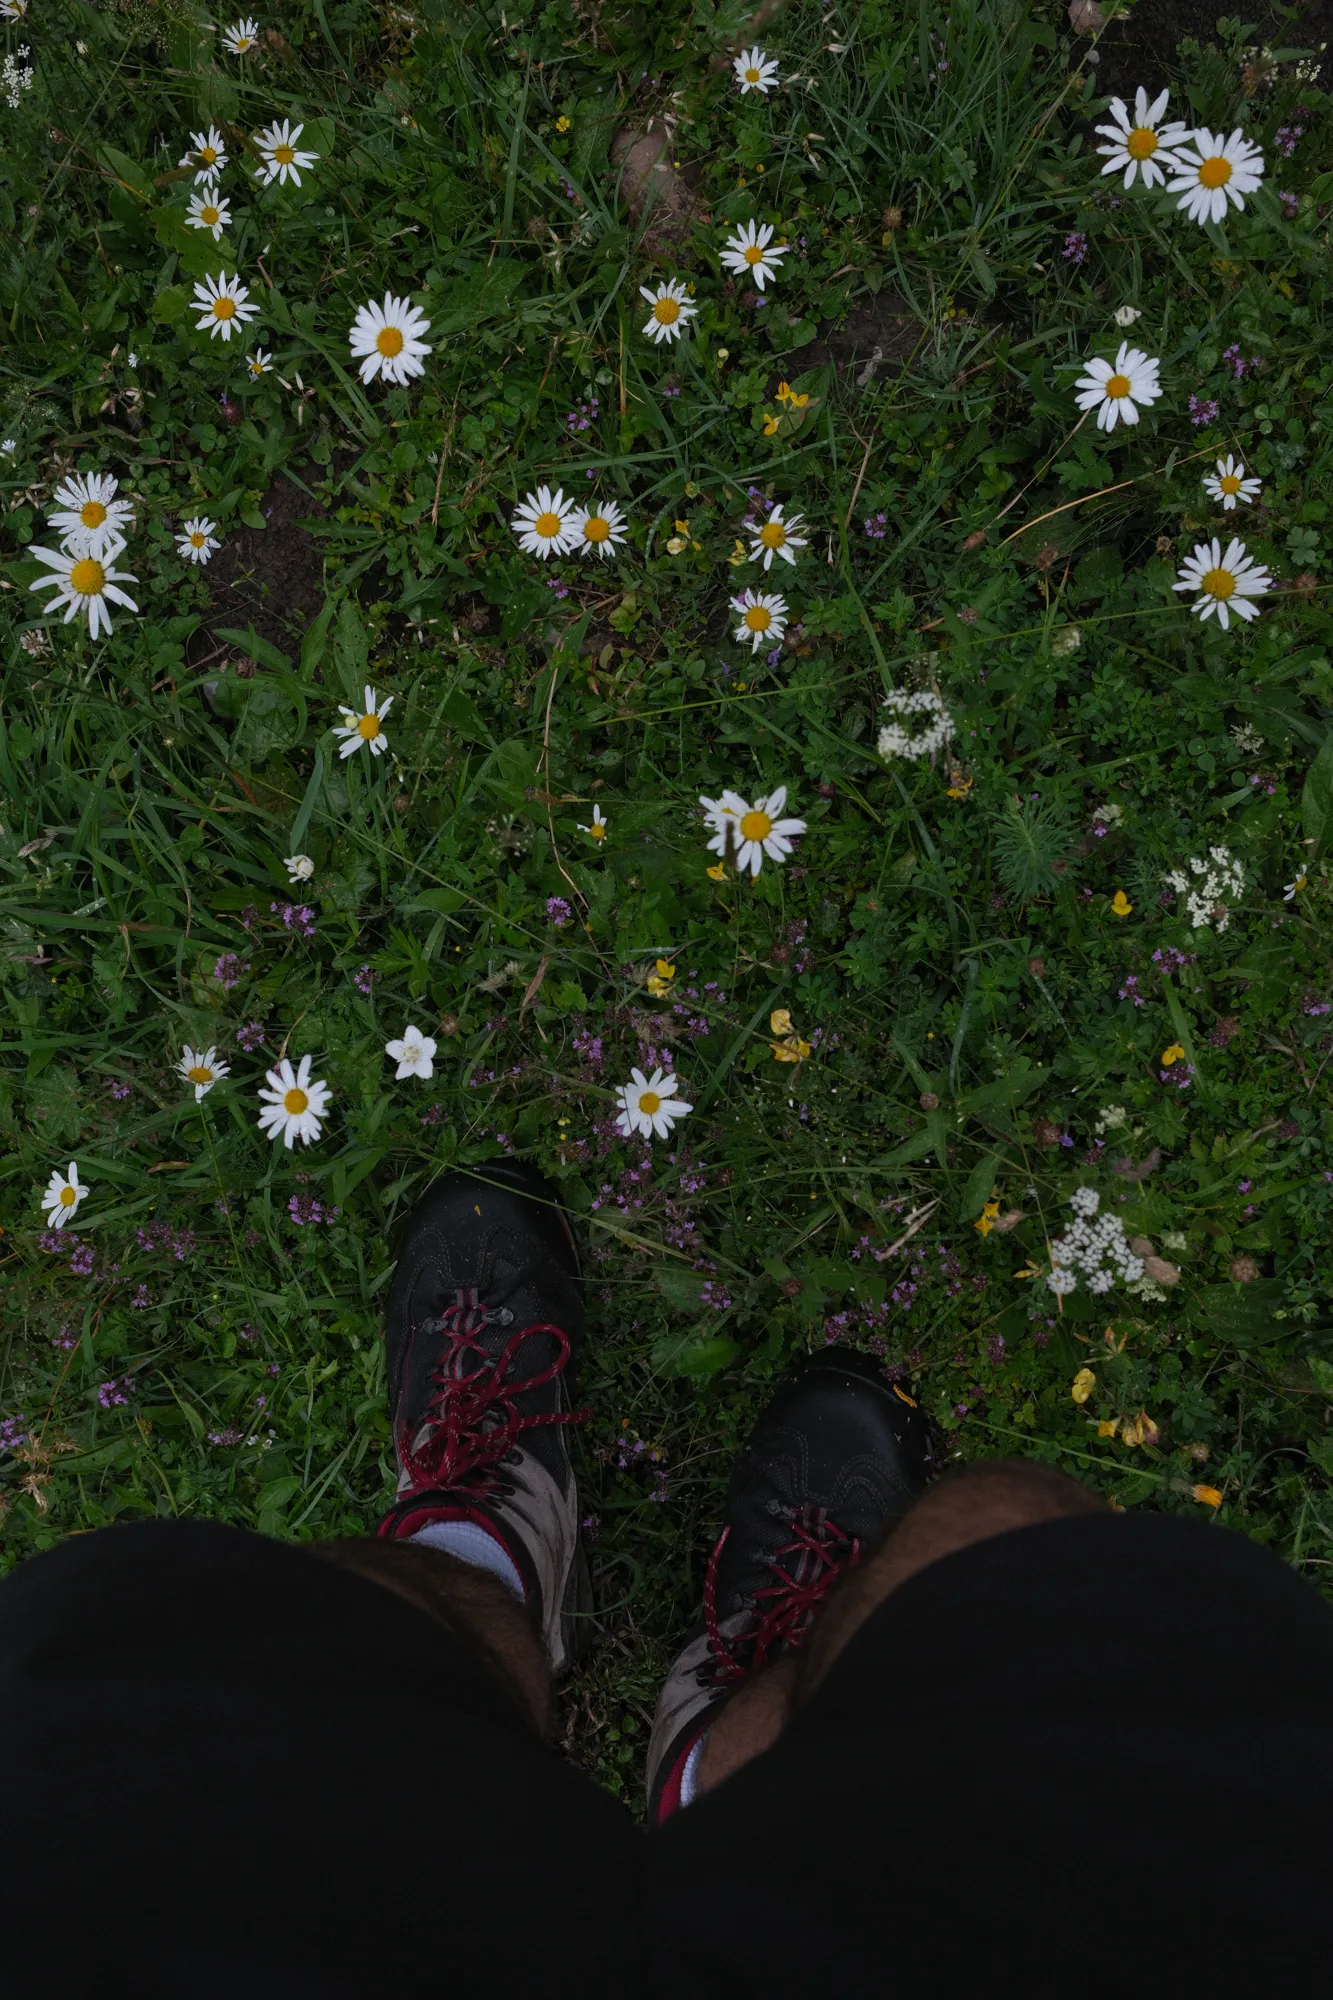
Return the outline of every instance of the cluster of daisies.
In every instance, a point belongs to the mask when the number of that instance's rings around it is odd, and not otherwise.
[[[127,544],[127,531],[133,524],[133,503],[118,496],[118,481],[113,475],[92,473],[69,476],[56,487],[48,513],[48,525],[59,531],[59,548],[34,546],[27,552],[51,571],[30,584],[31,591],[54,591],[45,608],[47,614],[63,609],[65,624],[79,615],[86,616],[92,637],[112,629],[109,607],[112,602],[136,612],[139,606],[120,586],[137,581],[134,574],[115,567]],[[205,562],[218,546],[214,522],[199,515],[185,520],[175,540],[178,553],[188,561]]]

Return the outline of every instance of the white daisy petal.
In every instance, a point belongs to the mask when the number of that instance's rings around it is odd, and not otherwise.
[[[123,548],[125,533],[133,524],[134,508],[130,501],[117,499],[118,480],[110,474],[82,474],[66,477],[54,491],[52,507],[48,514],[49,524],[60,531],[65,549],[81,555],[100,557],[113,549]]]
[[[1102,175],[1125,171],[1123,186],[1128,189],[1140,173],[1145,187],[1150,188],[1165,181],[1164,168],[1173,169],[1179,164],[1172,149],[1188,138],[1188,128],[1178,120],[1162,126],[1161,121],[1169,96],[1164,89],[1150,105],[1142,85],[1137,90],[1132,118],[1121,97],[1111,98],[1108,109],[1112,123],[1096,126],[1097,132],[1112,143],[1095,149],[1106,161]]]
[[[645,1139],[671,1137],[672,1122],[692,1112],[693,1106],[676,1095],[678,1079],[656,1067],[648,1079],[638,1067],[631,1069],[631,1080],[616,1091],[620,1106],[616,1123],[623,1137],[631,1137],[636,1133]]]
[[[381,305],[371,301],[359,309],[349,332],[349,344],[353,358],[360,359],[359,377],[366,384],[378,377],[399,386],[424,373],[424,358],[434,350],[420,338],[432,324],[406,297],[400,298],[386,293]]]
[[[297,1071],[293,1071],[290,1060],[285,1058],[265,1075],[267,1088],[261,1088],[258,1094],[262,1107],[258,1119],[259,1127],[271,1138],[281,1137],[289,1150],[298,1138],[307,1145],[320,1137],[331,1094],[329,1087],[324,1081],[310,1078],[311,1058],[307,1055],[302,1057]]]
[[[347,708],[340,709],[342,720],[333,733],[342,740],[339,756],[344,761],[363,747],[368,747],[373,756],[381,756],[387,749],[387,737],[383,728],[383,720],[392,704],[393,696],[383,697],[368,683],[363,692],[363,711],[359,714]]]
[[[240,283],[239,274],[229,278],[224,270],[215,277],[206,277],[202,283],[194,286],[193,308],[202,315],[196,322],[196,330],[208,331],[211,337],[220,336],[225,342],[248,321],[258,315],[258,305],[249,302],[249,289]]]
[[[770,224],[760,225],[752,218],[728,238],[720,256],[720,261],[724,267],[742,276],[751,275],[760,291],[764,290],[767,279],[779,275],[779,260],[788,253],[788,246],[772,244],[774,229]]]
[[[1140,406],[1148,407],[1161,398],[1162,391],[1159,377],[1160,361],[1122,342],[1113,365],[1098,357],[1091,357],[1085,364],[1085,372],[1075,383],[1076,406],[1085,412],[1096,408],[1098,427],[1109,432],[1119,422],[1134,424],[1139,420]]]
[[[254,143],[264,159],[264,166],[259,170],[259,177],[265,186],[276,180],[283,186],[289,179],[297,186],[301,186],[301,171],[310,169],[321,158],[319,154],[308,151],[298,151],[296,143],[305,128],[300,124],[293,126],[286,119],[280,123],[276,121],[269,127],[255,135]]]
[[[766,520],[756,527],[749,529],[750,541],[750,560],[761,560],[766,571],[771,568],[775,556],[794,566],[799,551],[807,545],[807,539],[796,532],[803,524],[803,517],[797,514],[785,521],[783,505],[778,503],[772,507]]]
[[[779,76],[778,65],[756,45],[748,50],[743,51],[734,58],[732,67],[742,95],[754,92],[765,95],[776,86]]]
[[[184,560],[197,564],[206,564],[221,545],[216,533],[216,523],[203,517],[196,517],[185,521],[181,532],[176,538],[177,551]]]
[[[230,1074],[230,1066],[218,1060],[216,1046],[203,1050],[194,1050],[187,1044],[183,1049],[181,1059],[176,1066],[178,1074],[194,1087],[195,1101],[199,1103],[215,1083]]]
[[[47,1213],[48,1226],[56,1228],[63,1227],[72,1219],[89,1188],[79,1181],[77,1163],[70,1160],[66,1173],[54,1170],[41,1200],[41,1206]]]
[[[397,1081],[412,1076],[428,1080],[433,1074],[433,1060],[437,1046],[435,1040],[422,1034],[420,1030],[409,1024],[405,1029],[402,1037],[385,1044],[385,1054],[397,1064],[396,1075]]]
[[[244,18],[234,23],[222,33],[222,46],[233,55],[242,56],[252,52],[257,43],[260,31],[258,22],[251,18]]]
[[[572,501],[566,501],[562,489],[553,493],[543,484],[535,493],[529,492],[513,512],[510,524],[523,550],[544,560],[552,554],[567,554],[578,545],[574,527],[575,508]]]
[[[1179,570],[1173,589],[1177,592],[1193,591],[1199,593],[1192,610],[1203,620],[1215,615],[1222,630],[1228,630],[1232,615],[1247,623],[1259,616],[1259,607],[1253,600],[1272,589],[1272,575],[1247,555],[1245,543],[1232,538],[1224,553],[1217,537],[1206,543],[1199,543]]]
[[[734,636],[739,644],[749,644],[753,654],[762,648],[770,649],[781,642],[788,620],[788,607],[786,599],[775,593],[756,592],[748,588],[731,602],[740,619]]]
[[[640,295],[650,306],[649,318],[640,329],[657,344],[679,340],[689,321],[698,313],[698,307],[689,299],[685,283],[678,279],[672,279],[656,287],[639,286]]]
[[[37,580],[28,587],[34,591],[53,589],[56,594],[45,607],[48,613],[65,606],[64,624],[81,615],[87,618],[91,637],[96,638],[103,629],[109,634],[113,630],[106,601],[109,597],[137,613],[138,604],[113,585],[137,580],[133,574],[116,570],[113,566],[125,544],[118,540],[104,547],[99,557],[81,554],[76,547],[56,551],[33,546],[26,553],[47,564],[54,573]]]
[[[1222,222],[1230,205],[1243,210],[1246,195],[1257,191],[1264,179],[1263,153],[1237,127],[1228,138],[1202,127],[1189,135],[1188,144],[1180,149],[1174,162],[1176,177],[1168,183],[1168,193],[1180,195],[1177,206],[1199,224]]]

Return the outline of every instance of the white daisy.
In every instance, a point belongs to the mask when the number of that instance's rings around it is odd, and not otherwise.
[[[614,553],[615,548],[627,540],[627,522],[615,502],[607,502],[594,509],[574,508],[569,518],[571,546],[576,547],[582,555],[596,554],[603,558]]]
[[[548,486],[540,486],[535,493],[529,492],[521,503],[515,507],[510,524],[523,550],[546,560],[551,554],[568,554],[576,545],[574,518],[577,511],[572,501],[566,502],[561,488],[553,494]]]
[[[1303,874],[1299,874],[1294,880],[1283,887],[1283,900],[1289,902],[1293,900],[1297,894],[1308,887],[1308,877]]]
[[[1196,544],[1191,557],[1182,565],[1173,588],[1176,592],[1197,591],[1201,594],[1192,609],[1204,620],[1215,612],[1223,631],[1229,628],[1229,613],[1250,621],[1259,615],[1258,607],[1249,600],[1268,591],[1272,585],[1272,575],[1247,556],[1245,543],[1232,539],[1223,555],[1218,538],[1209,543]]]
[[[1122,328],[1127,328],[1136,322],[1138,318],[1143,317],[1142,310],[1127,303],[1117,308],[1113,316],[1115,323]]]
[[[215,183],[206,183],[201,193],[191,194],[185,220],[187,226],[209,230],[215,241],[219,240],[224,229],[231,220],[231,212],[228,202],[220,196]]]
[[[1217,460],[1215,473],[1205,476],[1202,483],[1212,498],[1219,500],[1226,511],[1234,510],[1239,499],[1251,505],[1261,489],[1262,482],[1258,477],[1246,476],[1244,464],[1229,453],[1226,458]]]
[[[791,836],[805,832],[807,823],[800,819],[779,817],[788,797],[785,785],[751,805],[735,792],[725,790],[719,800],[700,799],[714,834],[706,847],[726,861],[730,849],[738,869],[742,872],[748,867],[753,877],[759,874],[764,854],[781,865],[792,851]]]
[[[310,1078],[311,1058],[307,1055],[301,1058],[298,1070],[294,1072],[290,1060],[284,1057],[277,1066],[266,1073],[267,1088],[257,1092],[263,1107],[258,1118],[259,1127],[271,1138],[281,1137],[289,1150],[298,1137],[307,1145],[321,1136],[321,1121],[326,1114],[331,1094],[329,1086],[324,1081]]]
[[[203,283],[194,285],[193,307],[202,314],[196,324],[196,330],[208,331],[211,337],[219,335],[228,342],[232,333],[258,314],[259,306],[247,302],[249,298],[248,288],[241,284],[238,274],[229,279],[224,270],[215,277],[206,277]]]
[[[1237,209],[1244,209],[1244,196],[1257,190],[1262,183],[1264,171],[1263,153],[1237,128],[1226,138],[1202,127],[1190,134],[1187,148],[1180,151],[1174,163],[1177,177],[1168,184],[1168,192],[1182,196],[1177,205],[1199,224],[1223,221],[1230,201]]]
[[[380,756],[387,748],[387,739],[381,725],[395,697],[381,697],[369,683],[364,689],[364,711],[359,715],[347,708],[339,709],[343,719],[342,726],[335,728],[334,734],[344,739],[339,754],[341,759],[347,759],[366,744],[374,756]]]
[[[768,224],[760,225],[753,219],[737,230],[733,237],[728,238],[719,258],[723,266],[742,276],[750,273],[761,293],[768,278],[779,275],[778,260],[787,254],[787,245],[773,245],[774,225]]]
[[[433,1059],[437,1046],[435,1040],[422,1034],[416,1027],[409,1024],[405,1029],[402,1037],[385,1044],[385,1054],[397,1064],[396,1077],[399,1081],[410,1076],[428,1079],[433,1075]]]
[[[799,514],[784,522],[782,504],[775,504],[765,522],[751,531],[750,560],[762,559],[764,570],[770,570],[775,555],[794,565],[797,559],[797,552],[807,545],[807,539],[794,532],[803,524],[803,517]]]
[[[247,358],[247,368],[251,378],[257,380],[271,371],[273,358],[271,352],[256,348]]]
[[[81,614],[87,618],[91,637],[96,638],[101,630],[112,631],[108,600],[137,613],[137,603],[116,586],[138,580],[131,573],[118,571],[113,565],[125,546],[119,539],[105,547],[99,557],[79,554],[74,548],[55,551],[32,546],[26,553],[49,565],[55,574],[40,578],[29,586],[32,591],[55,589],[56,595],[43,607],[47,615],[65,605],[65,624]]]
[[[291,179],[297,186],[301,185],[301,170],[308,170],[322,157],[316,153],[297,150],[296,143],[304,129],[303,123],[292,127],[285,119],[281,124],[277,122],[255,135],[254,143],[263,156],[265,164],[258,174],[265,186],[277,179],[280,185]]]
[[[197,564],[206,564],[210,559],[212,553],[222,545],[216,535],[216,523],[203,517],[195,517],[184,522],[182,531],[176,538],[177,553],[185,560]]]
[[[737,643],[750,644],[752,652],[757,653],[761,646],[773,646],[781,640],[786,627],[788,612],[786,600],[778,594],[760,593],[747,588],[742,594],[732,600],[733,608],[741,618],[735,633]]]
[[[1179,162],[1169,149],[1189,138],[1189,128],[1180,120],[1161,125],[1169,94],[1165,89],[1149,104],[1145,89],[1140,86],[1136,91],[1134,115],[1132,121],[1122,98],[1113,97],[1107,107],[1113,123],[1096,127],[1096,131],[1113,143],[1095,149],[1108,163],[1101,169],[1104,176],[1125,168],[1124,188],[1129,189],[1139,172],[1147,189],[1165,181],[1164,168],[1175,168]]]
[[[47,1220],[50,1226],[60,1228],[70,1221],[89,1188],[79,1182],[77,1164],[71,1160],[66,1176],[55,1170],[42,1197],[41,1207],[48,1211]]]
[[[658,344],[679,339],[688,321],[698,313],[698,307],[688,297],[684,280],[673,279],[655,287],[639,286],[640,295],[650,305],[650,317],[641,330]]]
[[[398,298],[386,292],[381,305],[371,301],[359,309],[349,332],[349,343],[354,360],[363,357],[358,373],[365,384],[380,376],[387,382],[402,385],[425,372],[422,358],[433,351],[420,337],[432,324],[406,297]]]
[[[215,126],[210,125],[206,132],[195,132],[190,134],[190,150],[178,162],[181,167],[195,167],[195,182],[216,181],[228,164],[223,136]]]
[[[195,1101],[199,1103],[215,1083],[230,1074],[230,1066],[217,1060],[216,1046],[198,1052],[187,1045],[183,1049],[181,1060],[176,1067],[179,1075],[194,1087]]]
[[[24,19],[28,12],[29,0],[0,0],[0,18],[15,21]],[[21,52],[27,54],[26,49]]]
[[[315,865],[312,857],[302,854],[285,857],[283,864],[291,881],[304,881],[312,878],[315,871]]]
[[[1075,383],[1077,407],[1085,411],[1098,407],[1097,427],[1110,432],[1119,420],[1132,425],[1139,421],[1139,405],[1149,406],[1160,398],[1159,361],[1122,342],[1113,365],[1100,357],[1092,357],[1086,364],[1086,373]]]
[[[17,440],[13,438],[6,438],[0,444],[0,452],[7,456],[11,456],[17,452]]]
[[[78,553],[98,557],[114,544],[124,545],[124,535],[133,524],[133,506],[130,501],[117,499],[118,481],[112,474],[78,474],[64,480],[54,491],[52,508],[48,515],[49,526],[60,530],[65,547]]]
[[[770,58],[756,45],[747,51],[743,51],[733,59],[733,72],[739,84],[742,96],[753,91],[765,95],[776,86],[778,79],[778,64]]]
[[[620,1087],[617,1093],[621,1106],[616,1122],[623,1136],[628,1137],[637,1132],[645,1139],[670,1137],[673,1121],[693,1111],[692,1105],[676,1097],[677,1079],[656,1067],[649,1079],[635,1066],[631,1071],[631,1081]]]
[[[236,22],[224,31],[222,38],[224,48],[233,55],[242,56],[251,51],[257,43],[259,28],[258,22],[251,18],[245,18]]]
[[[580,823],[577,829],[586,833],[595,842],[600,844],[607,836],[608,824],[598,806],[594,806],[591,823],[586,825]]]

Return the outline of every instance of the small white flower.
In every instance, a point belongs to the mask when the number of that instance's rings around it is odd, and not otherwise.
[[[1293,900],[1296,894],[1304,890],[1308,885],[1308,877],[1301,873],[1290,883],[1284,885],[1283,900],[1289,902]]]
[[[77,1164],[71,1160],[66,1176],[55,1170],[42,1197],[41,1207],[48,1211],[47,1220],[51,1227],[62,1227],[72,1218],[88,1190],[87,1186],[79,1182]]]
[[[387,748],[387,738],[381,725],[393,701],[394,696],[382,697],[368,683],[364,689],[364,710],[359,716],[347,707],[340,710],[344,722],[333,732],[344,739],[339,754],[344,761],[366,744],[374,756],[382,755]]]
[[[1051,1242],[1052,1267],[1046,1279],[1047,1288],[1060,1297],[1076,1290],[1080,1271],[1092,1293],[1101,1294],[1111,1290],[1117,1277],[1127,1284],[1134,1284],[1144,1276],[1144,1261],[1130,1249],[1122,1219],[1113,1213],[1100,1212],[1100,1197],[1094,1188],[1082,1185],[1069,1197],[1076,1217],[1063,1236]]]
[[[521,503],[515,507],[510,524],[523,550],[545,560],[552,554],[568,554],[575,546],[573,519],[575,511],[573,502],[565,500],[562,488],[553,493],[543,484],[535,493],[529,492]]]
[[[29,5],[29,0],[0,0],[0,18],[13,21],[21,20],[26,17]]]
[[[733,59],[733,70],[743,96],[753,91],[766,95],[777,84],[779,72],[776,61],[768,58],[756,44],[747,51],[743,51]]]
[[[0,451],[7,456],[13,455],[17,450],[17,441],[12,438],[6,438],[0,445]]]
[[[292,882],[309,880],[314,876],[315,864],[312,858],[303,854],[296,854],[285,858],[283,864]]]
[[[579,823],[578,830],[585,832],[595,842],[600,844],[607,836],[608,824],[601,813],[600,807],[594,806],[591,823],[587,825]]]
[[[230,1066],[217,1060],[217,1047],[210,1047],[206,1050],[196,1051],[186,1044],[176,1070],[183,1079],[194,1086],[195,1101],[199,1103],[215,1083],[230,1074]]]
[[[258,314],[259,307],[249,302],[249,290],[240,283],[239,275],[229,278],[224,271],[213,277],[206,277],[203,283],[194,285],[193,307],[202,314],[196,323],[196,330],[208,331],[211,337],[220,335],[225,342],[230,340],[232,333]]]
[[[210,124],[206,131],[190,133],[190,150],[179,160],[180,167],[195,167],[195,182],[216,181],[228,164],[224,139],[217,127]]]
[[[593,509],[575,507],[568,518],[570,545],[586,556],[595,553],[602,558],[612,555],[616,547],[627,540],[627,522],[615,502],[607,502]]]
[[[133,505],[129,501],[115,498],[118,488],[118,480],[110,474],[80,474],[65,479],[54,491],[52,508],[48,515],[49,524],[60,531],[66,550],[100,558],[113,544],[123,548],[125,532],[133,524]]]
[[[203,517],[195,517],[184,522],[182,531],[176,538],[177,553],[185,560],[197,564],[207,564],[213,552],[222,545],[216,535],[216,523]]]
[[[739,872],[749,869],[753,877],[759,875],[764,855],[781,866],[792,852],[792,838],[805,832],[808,824],[801,819],[780,817],[788,795],[784,785],[752,805],[734,791],[725,790],[718,801],[700,797],[713,837],[707,842],[707,850],[717,853],[725,863],[730,853]]]
[[[137,369],[138,361],[137,353],[132,350],[127,355],[126,359],[127,365],[131,370]]]
[[[1136,90],[1134,115],[1132,121],[1122,98],[1113,97],[1107,107],[1113,123],[1096,127],[1097,132],[1113,143],[1095,149],[1108,163],[1101,169],[1104,176],[1125,168],[1124,188],[1129,189],[1139,172],[1147,189],[1165,181],[1164,167],[1174,168],[1179,164],[1170,149],[1188,138],[1188,127],[1178,120],[1162,126],[1161,121],[1170,94],[1164,89],[1150,104],[1143,86]]]
[[[1139,421],[1139,405],[1149,406],[1160,398],[1159,361],[1122,342],[1113,365],[1098,356],[1085,363],[1086,371],[1075,384],[1077,405],[1082,411],[1098,408],[1097,427],[1110,432],[1119,420],[1132,425]]]
[[[271,352],[256,348],[247,358],[247,369],[252,379],[257,380],[271,371],[273,358]]]
[[[1201,593],[1191,609],[1204,620],[1215,613],[1222,629],[1227,631],[1231,614],[1249,622],[1259,616],[1259,607],[1249,600],[1268,591],[1272,585],[1271,574],[1248,557],[1245,544],[1233,538],[1223,554],[1218,538],[1208,543],[1195,544],[1192,556],[1181,567],[1173,589],[1178,592],[1195,591]]]
[[[944,747],[956,732],[956,726],[939,696],[930,689],[913,693],[892,691],[885,697],[882,705],[895,715],[903,718],[920,717],[923,723],[914,732],[901,721],[886,725],[880,731],[877,743],[877,754],[884,759],[899,757],[915,760],[928,756],[932,758]]]
[[[252,50],[256,44],[259,33],[259,24],[253,18],[243,18],[224,31],[222,39],[224,48],[234,55],[243,56]]]
[[[330,1088],[324,1081],[310,1078],[311,1056],[301,1057],[298,1070],[294,1072],[290,1060],[284,1057],[277,1066],[266,1073],[267,1088],[261,1088],[258,1095],[263,1107],[258,1118],[259,1127],[271,1138],[281,1137],[289,1150],[298,1138],[307,1145],[320,1137],[331,1094]]]
[[[1262,483],[1258,477],[1246,476],[1244,463],[1228,453],[1226,459],[1217,459],[1215,473],[1204,477],[1203,484],[1212,498],[1220,501],[1224,510],[1233,511],[1239,499],[1250,505],[1260,492]]]
[[[623,1136],[628,1137],[637,1132],[645,1139],[670,1137],[673,1121],[691,1112],[694,1106],[676,1097],[677,1079],[656,1067],[649,1079],[635,1066],[631,1071],[631,1080],[617,1091],[621,1107],[616,1123]]]
[[[1113,316],[1116,324],[1123,329],[1130,327],[1142,316],[1142,310],[1126,303],[1117,308]]]
[[[265,163],[258,176],[266,186],[276,178],[281,186],[290,178],[297,186],[301,186],[301,170],[308,170],[322,157],[316,153],[297,150],[296,143],[305,128],[303,124],[292,126],[285,119],[281,124],[277,122],[255,135],[254,143],[264,158]]]
[[[684,281],[673,279],[655,287],[641,286],[638,291],[651,307],[649,318],[641,330],[658,344],[679,339],[689,320],[697,314],[699,308],[688,297]]]
[[[1262,153],[1237,127],[1227,139],[1202,127],[1189,135],[1187,148],[1180,151],[1174,163],[1177,177],[1168,184],[1168,192],[1182,196],[1176,206],[1200,224],[1221,222],[1227,213],[1229,203],[1243,210],[1244,196],[1257,190],[1263,182],[1264,164]]]
[[[379,374],[386,382],[401,385],[424,373],[424,359],[433,349],[419,337],[430,328],[430,321],[405,297],[400,298],[386,292],[381,305],[372,300],[358,310],[348,336],[353,359],[363,357],[358,373],[363,383],[369,383]]]
[[[782,504],[776,504],[762,525],[749,531],[751,539],[750,560],[762,559],[764,570],[770,570],[775,555],[794,566],[797,559],[797,552],[807,545],[807,539],[795,532],[803,523],[803,516],[798,514],[784,521]]]
[[[428,1079],[433,1075],[433,1059],[437,1046],[434,1039],[422,1035],[416,1027],[409,1024],[405,1029],[402,1037],[385,1044],[385,1054],[397,1064],[396,1077],[399,1081],[410,1076]]]
[[[787,601],[779,594],[756,592],[748,588],[731,602],[740,619],[734,635],[739,644],[749,644],[753,653],[757,653],[761,646],[772,647],[782,640],[788,618]]]
[[[1182,869],[1169,870],[1163,878],[1171,887],[1186,897],[1186,909],[1194,929],[1211,928],[1222,934],[1229,927],[1230,907],[1222,898],[1237,899],[1244,893],[1245,877],[1243,866],[1226,847],[1214,846],[1209,849],[1207,860],[1192,856],[1188,860],[1189,875]]]
[[[214,241],[218,241],[231,218],[229,203],[220,196],[215,184],[206,183],[201,193],[191,194],[185,220],[187,226],[207,230],[212,234]]]
[[[81,615],[87,618],[91,637],[96,638],[101,630],[113,631],[107,601],[117,603],[137,613],[137,603],[116,586],[138,580],[131,573],[118,571],[113,565],[125,546],[119,540],[104,548],[100,557],[80,555],[74,550],[55,551],[32,546],[27,553],[48,565],[56,573],[37,580],[28,587],[34,591],[52,589],[57,593],[44,608],[47,614],[65,606],[64,624]]]
[[[753,218],[728,238],[719,258],[724,267],[740,275],[752,275],[759,290],[763,292],[767,278],[779,276],[778,260],[787,254],[788,245],[773,245],[774,225],[768,224],[760,225]]]

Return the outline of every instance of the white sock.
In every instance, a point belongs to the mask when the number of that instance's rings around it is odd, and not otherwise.
[[[519,1571],[498,1540],[477,1522],[467,1519],[433,1521],[406,1540],[414,1544],[422,1544],[439,1549],[470,1565],[493,1574],[521,1604],[525,1600],[525,1594]]]

